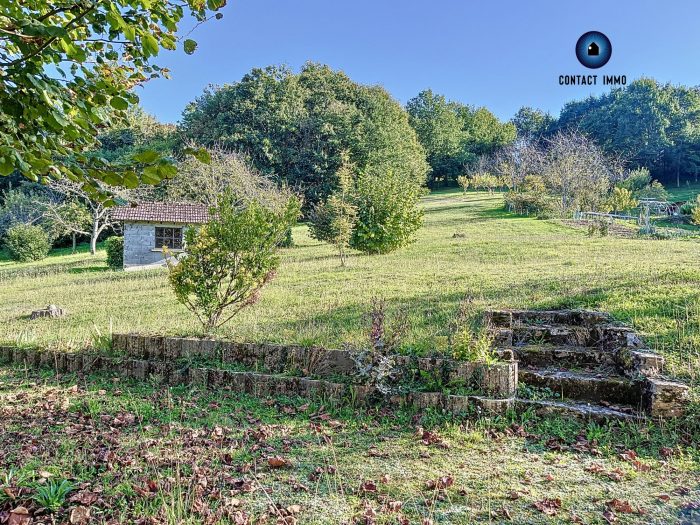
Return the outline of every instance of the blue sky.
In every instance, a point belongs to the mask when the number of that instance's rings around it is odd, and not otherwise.
[[[202,93],[205,86],[235,82],[253,67],[284,63],[295,69],[308,60],[324,63],[346,72],[356,82],[382,85],[402,104],[426,87],[471,106],[486,106],[502,119],[509,119],[522,104],[537,107],[556,115],[566,101],[609,90],[604,86],[559,86],[559,74],[599,74],[603,74],[626,75],[629,80],[648,75],[666,83],[700,85],[700,0],[584,0],[575,2],[562,0],[490,0],[486,1],[448,0],[228,0],[223,19],[202,25],[191,35],[200,44],[195,54],[189,57],[182,52],[161,52],[158,63],[172,69],[172,80],[154,80],[138,90],[144,108],[166,122],[177,122],[186,104]],[[612,42],[613,52],[610,62],[599,70],[587,70],[577,62],[573,48],[579,36],[590,29],[604,32]]]

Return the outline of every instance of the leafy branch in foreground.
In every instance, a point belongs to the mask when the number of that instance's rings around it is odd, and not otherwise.
[[[114,165],[102,157],[85,154],[95,148],[99,131],[124,120],[128,109],[139,101],[132,89],[150,79],[168,75],[168,70],[151,62],[161,49],[177,49],[178,26],[187,13],[198,23],[223,16],[216,12],[225,5],[225,0],[66,0],[55,2],[44,0],[28,0],[20,2],[0,2],[0,177],[17,171],[34,181],[65,177],[74,181],[91,184],[95,179],[111,185],[134,187],[140,182],[155,183],[172,174],[173,164],[156,152],[142,152],[136,167]],[[197,45],[192,39],[183,39],[182,45],[186,53],[191,54]]]
[[[198,229],[188,229],[185,234],[187,253],[177,259],[170,253],[166,254],[170,274],[169,279],[177,299],[196,315],[206,331],[210,331],[227,322],[244,308],[255,303],[259,298],[260,291],[274,276],[280,260],[276,253],[288,229],[298,218],[300,211],[300,201],[291,194],[283,205],[270,208],[255,199],[242,204],[229,189],[211,210],[212,220]]]

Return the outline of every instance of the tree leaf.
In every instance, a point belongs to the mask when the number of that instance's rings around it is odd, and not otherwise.
[[[141,179],[142,183],[147,184],[154,185],[159,183],[162,179],[158,166],[147,166],[142,173]]]
[[[128,101],[123,98],[119,97],[112,97],[110,100],[110,104],[114,109],[121,110],[127,110],[129,106],[129,105]]]
[[[194,53],[197,47],[197,42],[191,39],[188,39],[184,41],[184,50],[186,54],[190,55]]]
[[[147,32],[142,35],[142,44],[145,56],[147,57],[152,56],[156,56],[158,53],[160,48],[157,39],[150,33]]]
[[[160,158],[160,154],[154,150],[145,150],[133,156],[133,160],[140,163],[146,164],[150,164],[154,162]]]
[[[196,159],[205,164],[210,164],[212,159],[209,151],[205,148],[196,148],[188,147],[183,150],[183,154],[194,156]]]
[[[14,165],[11,159],[4,157],[0,157],[0,176],[8,176],[13,173],[14,169]]]

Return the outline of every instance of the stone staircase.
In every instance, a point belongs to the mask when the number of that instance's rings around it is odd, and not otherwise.
[[[516,405],[520,408],[532,407],[539,413],[567,413],[597,419],[613,418],[632,419],[643,417],[675,417],[682,415],[690,391],[685,384],[666,379],[663,375],[664,358],[648,349],[633,329],[615,323],[606,313],[580,310],[535,311],[525,310],[488,311],[486,319],[500,353],[504,356],[512,355],[519,363],[518,379],[519,383]]]

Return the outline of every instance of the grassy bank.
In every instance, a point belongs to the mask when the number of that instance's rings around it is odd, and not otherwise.
[[[700,270],[697,264],[700,246],[697,240],[658,241],[615,237],[589,237],[585,231],[554,222],[514,216],[502,211],[500,196],[478,193],[440,192],[424,198],[425,223],[413,245],[391,254],[380,256],[353,255],[347,268],[341,268],[331,247],[310,239],[305,225],[294,229],[296,247],[284,250],[277,278],[263,293],[262,300],[219,331],[219,335],[244,340],[290,342],[338,347],[346,342],[360,346],[366,341],[366,316],[373,296],[385,298],[390,312],[405,308],[410,321],[410,330],[402,343],[405,350],[419,352],[445,348],[450,325],[464,296],[472,296],[479,307],[517,307],[536,308],[585,307],[606,310],[640,330],[652,346],[670,358],[672,373],[697,380],[700,368]],[[173,299],[165,271],[113,272],[107,269],[102,253],[94,257],[84,253],[64,258],[83,261],[76,267],[67,267],[48,274],[8,276],[0,284],[0,338],[9,341],[80,346],[96,335],[110,331],[145,331],[171,333],[196,333],[199,329],[192,315]],[[29,321],[28,313],[51,302],[70,312],[65,319]],[[57,264],[65,257],[50,258]],[[2,270],[9,271],[13,265],[5,264]]]

